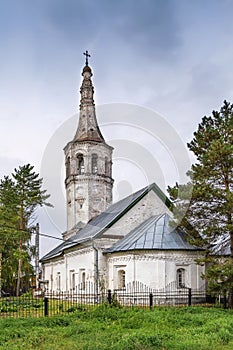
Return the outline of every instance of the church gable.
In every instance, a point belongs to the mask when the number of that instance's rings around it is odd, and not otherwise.
[[[154,215],[159,215],[162,213],[167,213],[171,216],[171,212],[169,209],[170,204],[167,198],[158,187],[156,184],[153,184],[144,191],[144,195],[136,202],[131,206],[129,205],[116,222],[113,223],[110,228],[103,233],[101,237],[112,238],[122,238],[128,234],[132,230],[140,224],[149,218]]]

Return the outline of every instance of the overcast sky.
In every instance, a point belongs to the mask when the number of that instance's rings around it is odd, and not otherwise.
[[[1,165],[0,176],[11,173],[14,168],[27,163],[35,165],[37,171],[46,166],[45,157],[56,146],[62,156],[62,147],[73,138],[75,131],[79,102],[80,75],[85,61],[82,53],[88,48],[91,55],[90,62],[94,74],[93,81],[95,88],[95,101],[104,115],[109,112],[109,124],[107,119],[97,115],[99,122],[108,125],[102,126],[105,139],[123,151],[116,157],[114,170],[116,187],[120,184],[119,191],[114,191],[116,200],[126,193],[144,186],[147,178],[151,181],[151,176],[142,172],[146,165],[138,166],[142,162],[129,154],[124,160],[123,149],[137,149],[141,157],[152,155],[163,178],[165,187],[171,182],[178,180],[176,172],[171,171],[168,158],[149,139],[149,130],[156,128],[157,118],[152,126],[149,117],[145,117],[141,109],[156,112],[167,124],[176,135],[175,138],[181,138],[184,145],[190,140],[202,116],[211,114],[212,110],[220,108],[224,99],[232,102],[233,88],[233,20],[233,0],[216,0],[120,0],[116,1],[106,0],[1,0],[0,5],[0,95],[0,137],[1,141],[0,156]],[[54,196],[55,205],[53,217],[40,212],[41,231],[58,236],[65,228],[65,201],[60,198],[61,203],[57,204]],[[125,104],[142,107],[136,109],[137,118],[141,114],[141,131],[136,131],[132,116],[125,120],[126,125],[110,111],[117,104],[121,105],[120,114]],[[58,242],[54,240],[42,241],[42,253]],[[136,183],[127,180],[130,176],[130,163]],[[56,212],[61,216],[59,210],[63,210],[63,219],[56,222]],[[63,189],[63,167],[58,175]],[[113,127],[114,121],[118,122],[119,129]],[[164,147],[171,148],[164,140]],[[61,145],[54,141],[60,138]],[[162,123],[157,130],[162,130]],[[58,210],[59,204],[63,209]],[[132,135],[136,135],[136,142]],[[166,133],[166,127],[162,133]]]

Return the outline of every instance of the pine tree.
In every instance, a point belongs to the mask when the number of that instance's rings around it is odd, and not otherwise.
[[[0,290],[2,290],[2,283],[3,286],[11,289],[13,285],[13,276],[17,274],[17,261],[15,258],[15,252],[18,248],[18,243],[17,245],[19,234],[18,236],[17,225],[18,221],[17,208],[16,194],[14,182],[7,176],[0,182]]]
[[[174,211],[175,223],[182,228],[188,230],[191,237],[191,242],[197,246],[205,248],[206,253],[204,262],[208,262],[206,273],[209,287],[212,291],[228,293],[231,308],[233,304],[233,242],[233,105],[225,101],[220,111],[213,111],[211,116],[202,118],[197,130],[194,134],[193,140],[188,144],[188,148],[196,155],[197,162],[191,166],[191,170],[187,174],[190,178],[190,182],[184,185],[176,184],[174,188],[169,187],[168,190],[171,198],[174,202]]]
[[[19,169],[15,169],[11,180],[9,177],[5,177],[1,182],[0,191],[0,199],[1,209],[0,213],[1,233],[1,245],[3,254],[6,254],[6,242],[8,242],[9,236],[14,237],[14,246],[12,246],[11,260],[7,262],[8,271],[11,261],[12,268],[10,276],[15,275],[17,278],[16,295],[20,295],[21,279],[22,272],[29,276],[32,271],[32,268],[30,263],[32,256],[33,250],[30,244],[35,212],[38,206],[51,205],[45,201],[50,197],[45,190],[42,190],[42,180],[37,173],[33,172],[34,167],[29,164],[19,167]],[[18,265],[16,272],[16,265]],[[8,283],[10,282],[8,278]]]

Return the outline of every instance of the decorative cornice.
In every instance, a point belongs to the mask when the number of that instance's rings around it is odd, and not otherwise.
[[[87,254],[94,251],[92,247],[87,247],[85,248],[77,249],[73,251],[65,253],[65,257],[72,257],[74,256]]]
[[[111,263],[127,262],[134,261],[169,261],[177,263],[193,263],[199,256],[196,254],[189,254],[185,255],[179,254],[157,254],[145,254],[141,253],[143,254],[132,254],[112,256],[108,258],[108,262]]]

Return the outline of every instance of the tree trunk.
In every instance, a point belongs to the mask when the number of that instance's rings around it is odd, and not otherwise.
[[[18,272],[17,281],[16,296],[19,296],[20,294],[21,275],[22,263],[22,258],[20,257],[18,261]],[[23,206],[21,206],[20,215],[20,231],[23,231]],[[22,238],[22,234],[21,232],[20,239],[20,243],[19,247],[20,253],[21,255],[23,244]]]
[[[231,230],[230,235],[230,254],[231,266],[232,266],[231,268],[233,269],[233,233]],[[228,308],[233,309],[233,286],[232,286],[229,291],[228,300]],[[231,216],[230,217],[231,219]],[[232,282],[233,284],[233,281]]]
[[[18,261],[18,272],[17,281],[16,296],[19,296],[20,294],[20,290],[21,274],[22,262],[22,258],[20,257]],[[22,250],[22,239],[20,239],[20,253]]]

